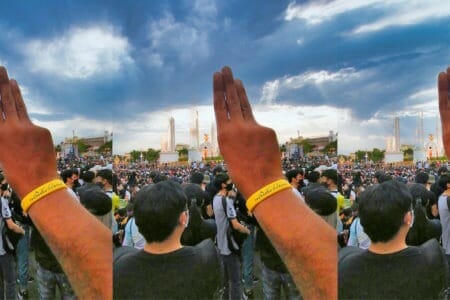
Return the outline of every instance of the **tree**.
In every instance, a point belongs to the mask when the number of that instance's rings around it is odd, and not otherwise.
[[[141,152],[136,150],[134,150],[130,152],[131,161],[135,161],[134,162],[140,161],[140,158]]]
[[[304,140],[303,140],[300,145],[304,148],[303,149],[304,154],[306,154],[312,151],[314,147],[314,146],[309,143],[308,141]]]
[[[89,145],[87,145],[84,141],[80,140],[79,139],[76,143],[76,145],[78,149],[78,153],[81,154],[87,152],[87,151],[89,147]]]
[[[184,147],[182,148],[178,151],[180,156],[187,156],[188,154],[188,149]]]
[[[384,155],[385,151],[383,150],[377,149],[379,148],[374,148],[370,154],[369,155],[370,159],[375,162],[379,162],[383,160],[384,159]]]
[[[330,143],[325,147],[325,151],[326,153],[330,153],[337,152],[337,141],[337,140]]]
[[[360,161],[365,161],[365,156],[367,152],[368,151],[359,150],[355,152],[356,160],[362,162]]]
[[[153,162],[159,159],[160,150],[156,150],[151,148],[149,148],[145,154],[146,161]]]
[[[109,141],[105,143],[99,147],[98,151],[99,153],[110,152],[112,151],[112,141]]]

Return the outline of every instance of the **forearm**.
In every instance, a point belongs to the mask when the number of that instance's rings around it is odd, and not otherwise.
[[[20,234],[24,234],[24,230],[18,225],[11,220],[13,219],[8,219],[7,221],[7,225],[9,229],[15,232]]]
[[[337,238],[335,230],[326,223],[295,196],[292,190],[287,189],[272,196],[256,206],[254,213],[260,225],[273,244],[288,268],[294,280],[301,291],[304,298],[309,299],[337,299]]]
[[[50,194],[33,205],[29,210],[29,214],[35,225],[62,266],[79,299],[91,299],[95,298],[112,299],[112,240],[110,232],[72,197],[67,190],[63,189]]]

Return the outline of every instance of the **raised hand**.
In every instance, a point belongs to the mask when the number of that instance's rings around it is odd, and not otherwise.
[[[443,142],[446,155],[450,158],[450,66],[446,72],[441,72],[438,77],[438,85],[439,105],[439,109],[441,118],[442,130]]]
[[[228,67],[224,67],[221,72],[215,72],[213,80],[214,108],[216,117],[218,134],[218,139],[220,150],[227,164],[229,171],[234,182],[245,197],[249,197],[253,193],[263,186],[278,179],[283,178],[281,167],[279,147],[274,130],[260,125],[255,121],[250,104],[247,97],[245,89],[241,81],[233,78],[232,70]]]
[[[56,169],[56,162],[54,149],[52,139],[50,133],[47,129],[34,125],[29,118],[18,84],[14,79],[9,79],[6,69],[0,66],[0,97],[1,101],[0,112],[0,146],[0,162],[1,166],[4,171],[8,181],[21,198],[36,187],[52,179],[59,178]]]

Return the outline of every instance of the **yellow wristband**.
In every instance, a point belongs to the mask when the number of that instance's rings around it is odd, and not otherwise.
[[[281,191],[293,187],[284,179],[279,179],[263,187],[251,195],[248,199],[246,203],[246,205],[249,211],[252,212],[257,205],[269,197],[276,193]]]
[[[22,200],[21,203],[22,208],[24,213],[27,213],[29,209],[32,205],[51,193],[66,187],[66,186],[62,180],[58,179],[54,179],[36,188],[25,196]]]

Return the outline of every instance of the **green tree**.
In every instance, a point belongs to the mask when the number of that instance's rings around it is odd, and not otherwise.
[[[337,141],[338,140],[334,141],[328,144],[325,148],[326,153],[337,152]]]
[[[87,152],[87,151],[89,147],[89,145],[88,145],[81,140],[78,140],[76,143],[76,145],[78,149],[78,153],[81,154]]]
[[[188,149],[184,147],[178,151],[180,156],[187,156],[188,154]]]
[[[159,159],[160,150],[156,150],[151,148],[149,148],[145,154],[146,161],[153,162]]]
[[[140,158],[141,152],[136,150],[134,150],[130,152],[131,161],[135,161],[134,162],[140,161]]]
[[[377,149],[379,148],[374,148],[370,154],[369,155],[370,159],[375,162],[379,162],[383,160],[384,159],[384,155],[385,151],[383,150]]]
[[[113,140],[109,141],[100,146],[98,150],[99,153],[110,152],[112,151],[112,141]]]
[[[359,150],[355,152],[356,160],[362,162],[360,161],[365,161],[365,156],[367,152],[362,150]]]
[[[308,141],[304,140],[299,144],[303,147],[303,153],[306,154],[312,151],[313,151],[314,146],[309,143]]]

